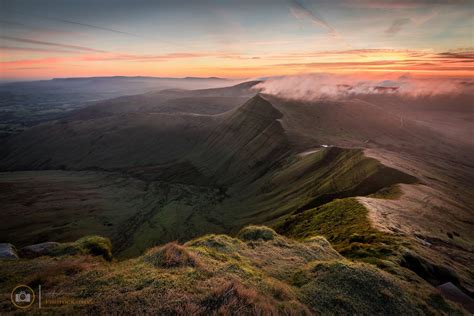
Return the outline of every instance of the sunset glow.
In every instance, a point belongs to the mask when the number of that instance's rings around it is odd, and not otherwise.
[[[141,1],[135,2],[115,1],[61,1],[2,1],[0,16],[0,75],[2,80],[65,77],[126,75],[177,77],[187,76],[256,77],[319,72],[340,73],[410,73],[421,76],[470,76],[474,74],[472,40],[473,18],[471,1],[389,1],[369,0],[332,2],[328,1],[240,1],[232,3],[213,1],[198,4],[178,1]]]

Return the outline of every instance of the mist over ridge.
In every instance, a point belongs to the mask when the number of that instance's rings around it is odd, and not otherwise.
[[[397,77],[392,74],[387,76],[378,75],[380,76],[342,75],[323,73],[315,73],[311,74],[304,74],[274,77],[269,78],[254,86],[254,90],[266,93],[289,99],[302,100],[337,99],[355,95],[374,94],[395,94],[412,97],[444,95],[474,94],[474,79],[470,78],[418,78],[414,77],[409,74],[404,74]]]

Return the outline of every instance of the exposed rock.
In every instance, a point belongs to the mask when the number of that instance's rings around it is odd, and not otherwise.
[[[463,292],[455,285],[451,282],[447,282],[437,287],[437,288],[441,293],[443,296],[462,305],[464,308],[472,314],[474,314],[474,299],[473,299]]]
[[[34,258],[42,256],[50,255],[52,251],[53,251],[59,247],[60,243],[54,242],[46,242],[42,243],[28,246],[21,248],[19,252],[22,257],[30,258]]]
[[[0,259],[18,259],[18,255],[17,255],[15,247],[11,244],[7,243],[0,243]]]
[[[434,264],[414,253],[407,251],[403,256],[401,260],[400,265],[411,270],[430,283],[435,286],[443,284],[447,282],[451,282],[456,285],[460,285],[459,278],[455,271],[448,267]]]

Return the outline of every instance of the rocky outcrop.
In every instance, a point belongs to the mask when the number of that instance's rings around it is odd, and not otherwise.
[[[0,259],[18,259],[18,256],[15,248],[12,244],[6,243],[0,243]]]
[[[30,258],[34,258],[42,256],[46,256],[49,255],[60,246],[60,243],[54,242],[46,242],[38,244],[37,244],[24,247],[20,249],[20,253],[21,257]]]

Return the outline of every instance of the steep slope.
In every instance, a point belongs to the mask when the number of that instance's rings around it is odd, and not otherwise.
[[[214,118],[207,116],[197,116],[182,114],[124,114],[90,120],[81,120],[61,121],[40,125],[30,129],[17,136],[8,139],[3,145],[0,169],[7,170],[64,169],[78,170],[92,168],[111,169],[164,163],[181,157],[190,152],[196,143],[204,140],[214,122]]]
[[[372,194],[382,189],[400,183],[416,183],[417,179],[410,175],[380,164],[377,160],[368,158],[358,149],[333,148],[322,148],[318,151],[303,155],[291,155],[252,183],[242,188],[232,188],[228,191],[231,198],[223,202],[223,206],[227,209],[227,213],[234,214],[232,222],[239,228],[250,223],[272,223],[277,219],[288,214],[297,213],[329,202],[333,199]]]
[[[7,170],[58,169],[85,169],[90,168],[111,169],[160,164],[176,160],[185,156],[199,143],[204,142],[210,132],[222,118],[206,114],[222,113],[239,106],[249,97],[256,93],[250,88],[258,82],[250,82],[230,87],[189,91],[185,90],[167,90],[159,92],[108,100],[75,112],[61,120],[40,125],[30,129],[19,135],[11,137],[3,141],[0,156],[0,169]]]
[[[113,224],[102,228],[103,234],[112,239],[117,253],[123,256],[137,255],[153,244],[174,240],[184,241],[209,232],[223,233],[236,231],[246,225],[254,223],[270,223],[282,216],[324,204],[336,198],[370,194],[397,183],[413,183],[416,179],[364,156],[362,151],[338,148],[328,148],[303,155],[295,155],[281,124],[282,113],[261,96],[257,95],[237,109],[217,116],[199,116],[180,114],[129,114],[83,120],[74,120],[39,126],[12,139],[10,143],[12,150],[0,164],[6,169],[46,169],[101,170],[102,174],[87,174],[85,179],[98,176],[104,189],[97,190],[98,198],[82,197],[84,205],[98,204],[94,213],[71,212],[56,229],[45,229],[38,242],[46,241],[57,232],[55,241],[67,241],[68,236],[73,239],[81,236],[64,234],[68,221],[88,230],[82,223],[95,223],[87,233],[100,234],[102,225]],[[102,200],[111,198],[111,192],[117,192],[115,181],[119,172],[139,183],[140,189],[129,197],[122,196],[126,205],[134,205],[127,216],[113,216],[114,212]],[[5,187],[14,187],[18,191],[32,189],[22,181],[24,176],[32,177],[33,181],[56,189],[58,179],[64,179],[67,173],[57,172],[47,173],[27,173],[18,177],[5,174],[2,182]],[[36,190],[28,208],[50,218],[49,208],[54,201],[47,198],[41,190]],[[9,194],[8,212],[25,211],[21,195]],[[70,175],[71,180],[64,187],[81,193],[83,186],[81,174]],[[65,200],[71,196],[71,208],[76,207],[75,194],[60,191]],[[7,227],[3,236],[13,236],[15,223]]]
[[[366,156],[373,157],[387,166],[419,178],[418,184],[400,186],[400,192],[394,200],[366,197],[358,199],[369,211],[368,215],[374,225],[379,229],[411,238],[419,253],[437,265],[453,267],[464,281],[464,286],[470,293],[474,293],[474,277],[470,264],[474,258],[473,212],[474,198],[474,166],[472,162],[474,147],[472,135],[473,115],[472,94],[456,94],[415,97],[403,95],[355,95],[350,98],[324,99],[311,101],[282,99],[272,96],[265,96],[284,115],[283,126],[292,145],[303,150],[314,148],[314,144],[325,144],[344,147],[362,147]]]
[[[228,185],[236,181],[244,181],[249,174],[251,180],[259,177],[290,152],[285,133],[279,121],[283,115],[267,101],[258,94],[236,110],[223,115],[222,121],[209,136],[205,142],[197,148],[189,158],[204,174],[215,178],[217,183],[223,185]]]
[[[1,170],[37,170],[29,172],[0,173],[0,187],[9,189],[1,196],[7,200],[5,214],[16,215],[0,231],[0,236],[23,247],[28,240],[68,242],[87,234],[102,234],[112,239],[115,255],[120,258],[137,257],[151,246],[175,240],[184,242],[207,233],[235,233],[248,224],[270,224],[282,234],[305,242],[317,235],[325,235],[345,257],[374,264],[398,276],[406,277],[401,267],[407,249],[423,256],[419,261],[428,267],[434,266],[456,277],[447,279],[469,293],[472,275],[468,267],[471,258],[468,210],[466,218],[453,216],[449,234],[441,238],[436,226],[429,238],[422,229],[430,222],[410,226],[409,220],[403,223],[418,230],[402,229],[399,222],[384,230],[384,217],[374,221],[373,213],[384,215],[382,205],[409,206],[407,214],[431,207],[431,200],[406,205],[406,188],[436,185],[448,188],[456,184],[449,177],[464,180],[455,173],[446,175],[433,169],[427,174],[419,157],[400,162],[390,148],[401,148],[399,154],[406,155],[413,151],[413,143],[423,142],[432,154],[433,135],[424,127],[408,121],[401,127],[400,118],[359,99],[349,102],[309,104],[285,102],[270,96],[257,94],[239,107],[232,104],[227,112],[216,115],[189,113],[164,113],[176,110],[171,102],[160,108],[163,113],[149,112],[154,106],[153,102],[137,110],[133,103],[117,107],[116,101],[103,105],[104,109],[78,112],[68,119],[35,127],[6,141],[0,162]],[[220,93],[236,98],[249,91],[251,84],[231,89],[188,91],[161,91],[159,97],[193,94],[193,98],[214,98]],[[320,276],[321,271],[335,269],[340,273],[360,273],[351,267],[318,265],[302,273],[309,277]],[[310,307],[315,283],[299,280],[304,303]],[[254,264],[265,269],[277,269],[257,260]],[[25,221],[17,214],[34,216],[34,223]],[[359,145],[375,148],[376,152],[353,148]],[[406,267],[425,277],[412,263]],[[430,167],[441,156],[437,155],[427,163]],[[446,270],[446,262],[452,262],[453,272]],[[448,150],[443,140],[439,145],[442,151]],[[443,246],[443,255],[438,255],[439,244]],[[436,223],[446,218],[436,214]],[[56,199],[47,190],[54,190]],[[17,232],[24,234],[15,240]],[[465,204],[461,196],[458,203]],[[62,171],[45,169],[67,169]]]

